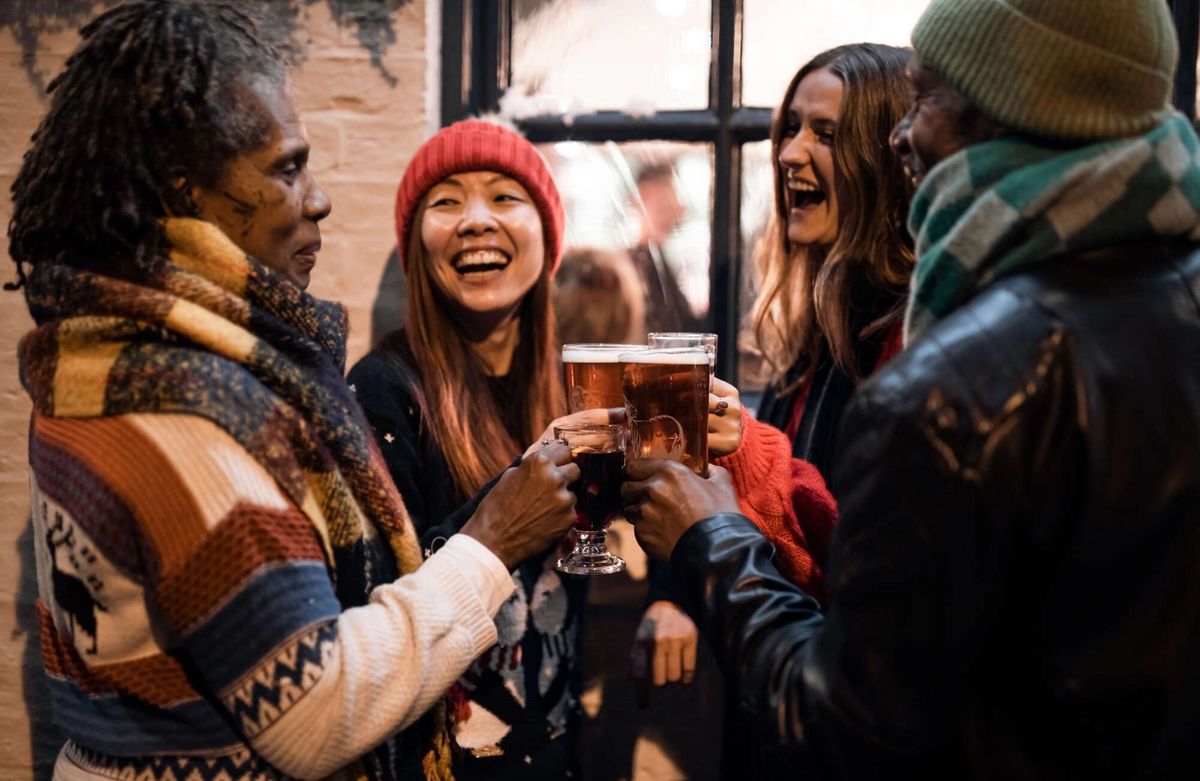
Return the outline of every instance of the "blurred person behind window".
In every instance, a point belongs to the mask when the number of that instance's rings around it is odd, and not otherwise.
[[[687,211],[678,194],[674,167],[668,162],[649,163],[637,173],[636,182],[638,200],[636,204],[640,225],[638,243],[628,251],[645,289],[646,326],[648,331],[696,331],[702,329],[702,321],[695,316],[677,278],[665,260],[662,247],[679,226]]]
[[[624,252],[585,247],[568,250],[564,255],[561,267],[556,276],[553,297],[559,343],[641,343],[647,335],[643,288],[632,261]]]

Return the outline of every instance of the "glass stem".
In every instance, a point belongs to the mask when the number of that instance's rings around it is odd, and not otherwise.
[[[606,530],[594,530],[588,531],[580,530],[576,530],[577,543],[577,547],[582,548],[601,548],[605,546]]]

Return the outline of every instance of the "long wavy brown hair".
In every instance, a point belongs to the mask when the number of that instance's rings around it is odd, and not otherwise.
[[[750,314],[755,334],[775,382],[784,381],[793,365],[802,369],[783,390],[788,392],[812,375],[823,340],[836,364],[857,382],[871,367],[859,367],[854,346],[861,340],[884,331],[898,323],[903,313],[903,295],[914,265],[914,255],[905,222],[913,187],[888,142],[890,131],[908,111],[910,99],[905,70],[910,54],[904,49],[875,44],[852,44],[825,51],[800,68],[789,84],[771,127],[771,160],[774,170],[774,207],[769,227],[755,254],[761,290]],[[839,219],[836,238],[829,247],[795,247],[787,239],[788,198],[779,158],[789,108],[799,83],[806,76],[825,67],[843,82],[842,102],[833,141],[834,173]],[[851,324],[852,302],[864,286],[895,299],[884,313],[853,334]]]
[[[465,499],[503,471],[566,408],[555,339],[555,324],[552,303],[551,258],[547,258],[543,272],[519,305],[519,336],[509,375],[523,378],[513,386],[518,389],[514,409],[502,409],[489,386],[486,368],[460,326],[452,318],[430,274],[419,228],[412,230],[408,248],[408,307],[406,336],[420,379],[415,388],[423,422],[442,452],[455,484]],[[420,227],[425,208],[422,202],[412,224]],[[504,421],[520,421],[519,431],[510,433]]]

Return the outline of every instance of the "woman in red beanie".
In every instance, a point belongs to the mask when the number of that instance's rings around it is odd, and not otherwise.
[[[407,323],[351,369],[349,377],[427,550],[435,549],[454,532],[444,521],[543,435],[565,408],[555,342],[551,292],[553,275],[561,255],[564,218],[560,196],[540,155],[526,140],[499,125],[471,119],[441,130],[419,149],[403,175],[397,194],[396,223],[401,258],[408,277]],[[456,746],[454,769],[457,778],[566,778],[576,769],[574,739],[578,721],[579,626],[585,595],[580,579],[566,580],[554,570],[554,550],[524,561],[513,574],[517,591],[496,617],[499,643],[477,660],[451,692],[452,735]],[[607,417],[603,410],[580,414],[587,419]]]

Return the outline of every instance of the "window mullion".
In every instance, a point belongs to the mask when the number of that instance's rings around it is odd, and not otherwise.
[[[509,70],[509,0],[472,0],[473,33],[472,37],[471,100],[467,110],[472,114],[498,111],[500,97],[507,86]]]
[[[470,52],[471,20],[469,14],[469,0],[442,0],[441,41],[441,100],[440,121],[444,127],[465,116],[470,98]]]
[[[643,117],[633,117],[620,111],[602,111],[573,117],[569,120],[560,115],[535,116],[517,120],[517,124],[528,139],[533,142],[580,141],[589,142],[655,140],[709,143],[713,140],[720,125],[713,112],[707,110],[662,112]]]
[[[1175,77],[1173,99],[1173,104],[1190,118],[1196,117],[1197,64],[1198,42],[1200,35],[1200,0],[1169,0],[1178,36],[1179,50],[1179,63]]]
[[[738,307],[738,283],[740,267],[740,199],[741,152],[734,126],[735,113],[740,97],[741,75],[740,71],[742,0],[713,0],[713,34],[714,62],[710,84],[711,108],[715,111],[718,123],[714,147],[713,217],[710,274],[710,311],[713,327],[723,346],[718,352],[717,374],[736,384]]]

